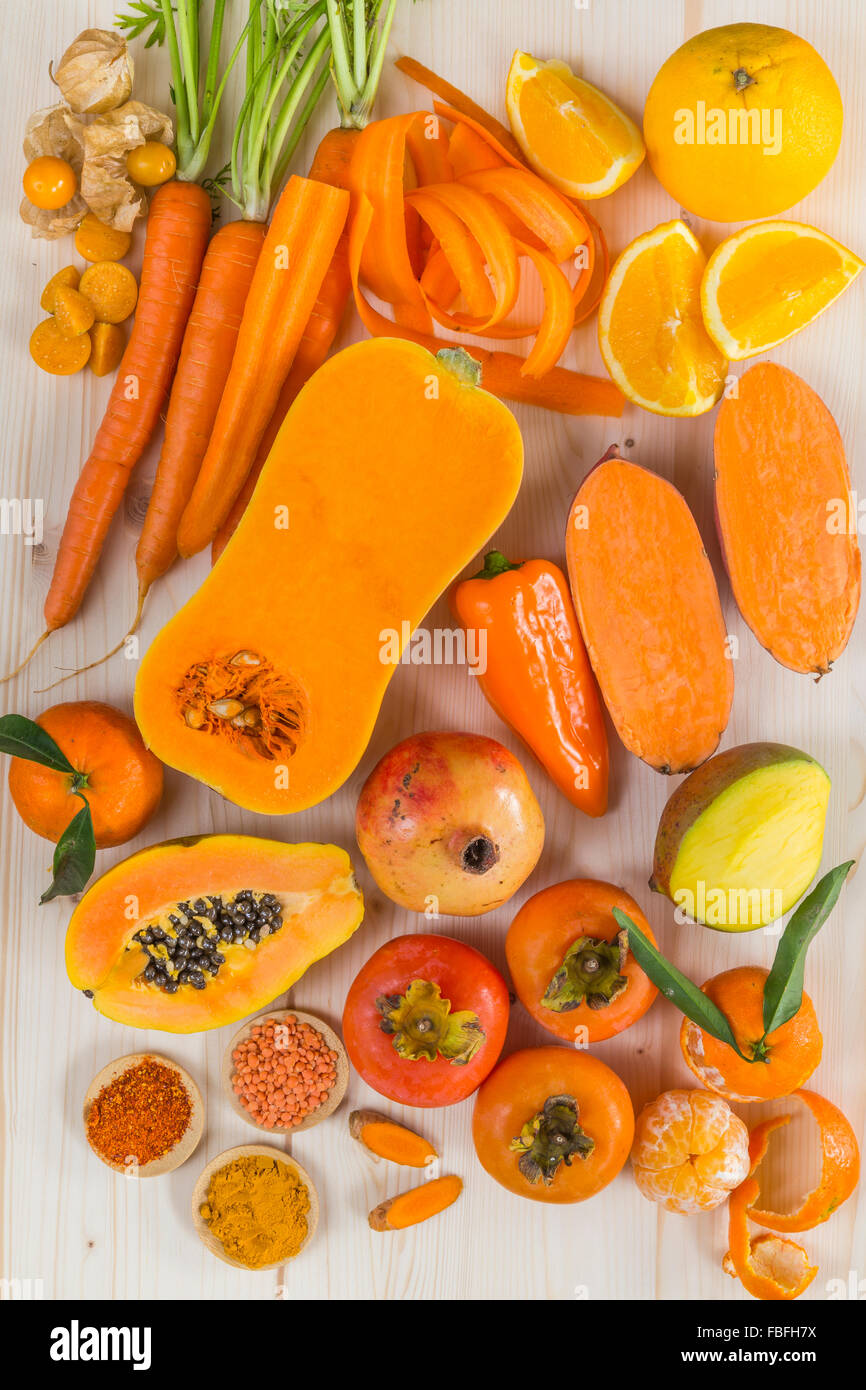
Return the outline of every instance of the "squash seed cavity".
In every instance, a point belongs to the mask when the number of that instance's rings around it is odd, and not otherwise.
[[[243,889],[231,897],[209,896],[177,903],[175,908],[136,931],[127,945],[127,950],[141,950],[145,966],[137,978],[140,984],[173,994],[183,987],[201,990],[217,977],[222,966],[235,952],[254,949],[265,938],[278,932],[283,927],[283,910],[279,899],[271,893],[258,893],[251,889]]]
[[[244,649],[222,657],[197,663],[189,668],[175,692],[178,714],[190,729],[226,740],[248,754],[268,760],[287,760],[295,753],[302,740],[305,721],[305,701],[296,683],[277,670],[265,657],[254,651]]]

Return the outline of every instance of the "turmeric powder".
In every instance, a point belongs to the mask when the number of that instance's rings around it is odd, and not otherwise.
[[[293,1258],[299,1251],[307,1235],[307,1213],[311,1207],[307,1187],[287,1164],[259,1155],[245,1155],[235,1159],[212,1175],[205,1203],[199,1208],[202,1218],[222,1244],[227,1255],[252,1269],[258,1269]]]

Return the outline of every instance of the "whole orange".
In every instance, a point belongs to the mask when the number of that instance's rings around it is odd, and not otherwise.
[[[742,1060],[729,1045],[716,1039],[685,1017],[680,1036],[682,1052],[688,1066],[703,1085],[730,1100],[744,1102],[768,1100],[788,1095],[802,1087],[820,1062],[822,1051],[822,1038],[812,1001],[804,992],[800,1009],[790,1020],[763,1038],[763,990],[769,971],[756,967],[738,967],[716,976],[702,985],[702,990],[716,1005],[728,1020],[741,1053],[755,1061]]]
[[[725,223],[773,217],[809,194],[828,172],[838,153],[843,123],[842,100],[833,74],[809,42],[783,29],[762,24],[738,23],[707,30],[688,40],[666,60],[652,83],[644,110],[644,133],[649,162],[657,178],[680,206],[703,218]]]
[[[82,809],[81,791],[90,806],[97,848],[121,845],[137,834],[157,810],[163,790],[163,765],[145,746],[134,720],[112,706],[97,702],[72,702],[56,705],[43,712],[35,721],[54,741],[78,773],[75,778],[26,759],[12,758],[8,786],[18,813],[32,831],[56,843],[74,816]]]

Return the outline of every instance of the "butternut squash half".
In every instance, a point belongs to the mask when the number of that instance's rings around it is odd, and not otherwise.
[[[136,686],[135,712],[144,740],[163,762],[201,780],[238,805],[260,813],[285,814],[319,804],[345,782],[366,749],[398,654],[431,605],[505,518],[516,496],[522,476],[523,450],[520,431],[508,409],[478,386],[480,368],[461,348],[433,355],[416,344],[386,337],[351,346],[328,361],[305,386],[287,416],[239,527],[200,590],[160,632],[143,659]]]

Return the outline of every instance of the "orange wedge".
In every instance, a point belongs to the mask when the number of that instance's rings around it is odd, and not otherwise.
[[[598,326],[601,353],[611,377],[628,399],[651,412],[668,416],[696,416],[712,408],[723,393],[727,363],[705,330],[701,312],[700,289],[707,258],[695,237],[683,221],[672,221],[640,236],[627,247],[613,267],[600,303]]]
[[[512,60],[506,84],[506,105],[512,132],[529,164],[558,190],[572,197],[591,199],[606,196],[625,183],[643,161],[646,151],[640,130],[619,107],[595,87],[573,74],[566,64],[557,60],[542,62],[517,49]]]
[[[722,242],[708,260],[701,288],[701,300],[706,329],[722,353],[732,360],[741,360],[768,350],[804,328],[833,303],[863,270],[864,262],[838,242],[810,225],[791,221],[775,220],[749,225]]]

